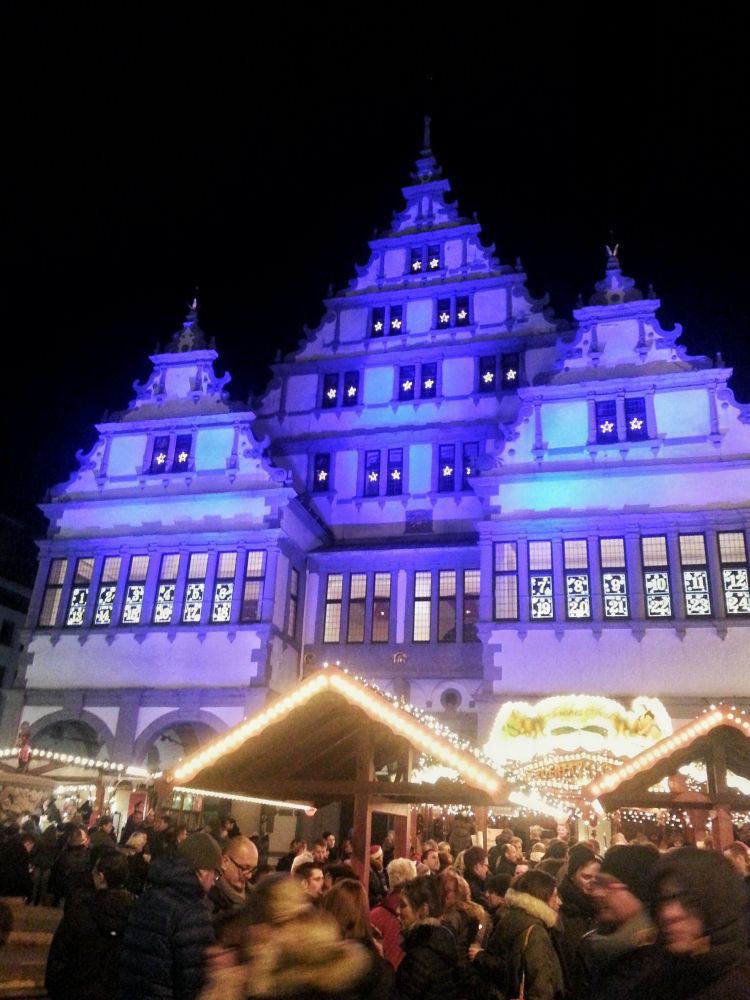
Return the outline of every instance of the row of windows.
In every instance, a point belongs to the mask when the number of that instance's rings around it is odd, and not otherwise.
[[[671,565],[668,538],[664,534],[640,538],[640,567],[627,565],[625,538],[599,538],[597,551],[603,618],[613,620],[630,618],[633,614],[634,573],[640,572],[646,616],[651,619],[671,619],[675,613],[675,586],[680,587],[686,615],[692,618],[709,617],[718,613],[711,592],[706,540],[703,534],[683,534],[678,536],[679,568]],[[592,598],[592,568],[588,540],[579,539],[562,541],[561,593],[557,594],[553,574],[553,549],[551,541],[532,541],[527,543],[529,618],[535,621],[554,620],[561,617],[571,620],[589,620],[593,617]],[[742,532],[718,532],[719,563],[725,615],[732,616],[750,615],[750,595],[745,540]],[[494,620],[519,620],[519,555],[517,542],[496,542],[495,548]],[[558,600],[565,605],[561,608],[555,606]]]
[[[439,642],[473,642],[478,640],[478,634],[480,570],[441,570],[436,572],[419,571],[414,574],[413,591],[412,642],[430,642],[435,638]],[[369,634],[371,643],[388,643],[390,638],[391,596],[391,573],[350,573],[346,592],[344,574],[336,573],[327,575],[323,629],[323,643],[338,643],[342,641],[343,609],[346,602],[346,626],[344,638],[347,643],[363,643],[367,632],[369,607]]]
[[[649,438],[649,432],[645,397],[624,398],[622,408],[618,407],[617,400],[603,400],[595,402],[596,442],[602,444],[623,440],[632,441],[645,440]]]
[[[68,558],[56,558],[51,561],[38,622],[40,627],[106,627],[119,622],[124,625],[137,625],[150,620],[154,625],[244,622],[260,621],[265,571],[265,551],[247,551],[243,564],[239,565],[237,552],[218,553],[213,571],[209,575],[209,555],[206,551],[187,554],[166,553],[158,557],[135,555],[126,560],[119,556],[109,556],[103,559],[98,579],[94,581],[95,559],[89,556],[76,559],[65,603],[63,599],[68,573]],[[296,629],[296,605],[299,582],[293,569],[291,582],[294,598],[294,624]],[[157,579],[147,586],[149,571],[159,558]]]
[[[433,312],[432,325],[433,329],[444,329],[469,326],[472,322],[470,297],[465,295],[457,295],[433,300]],[[394,304],[372,307],[371,312],[369,329],[371,337],[380,337],[407,333],[404,316],[404,304]]]
[[[365,452],[362,481],[362,495],[367,497],[403,495],[405,478],[404,448],[392,448],[385,450],[369,450]],[[464,442],[460,444],[443,444],[438,446],[435,456],[436,460],[435,487],[438,493],[447,493],[470,489],[469,479],[477,473],[479,457],[479,442]],[[314,456],[312,492],[327,492],[333,488],[331,453],[318,453]]]

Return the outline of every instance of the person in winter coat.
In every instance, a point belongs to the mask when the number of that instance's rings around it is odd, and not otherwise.
[[[67,841],[55,861],[51,872],[49,885],[55,906],[62,898],[66,907],[78,890],[90,890],[92,886],[91,880],[90,857],[87,832],[82,826],[72,825],[68,832]]]
[[[578,974],[577,953],[581,938],[596,925],[597,909],[593,893],[595,880],[600,871],[601,859],[586,844],[576,844],[569,851],[567,871],[557,887],[561,901],[560,912],[562,918],[560,935],[558,939],[560,959],[563,969],[567,997],[571,1000],[577,1000],[581,991],[577,978]]]
[[[176,857],[164,856],[154,861],[150,869],[150,886],[135,902],[124,934],[119,993],[120,1000],[193,1000],[201,987],[203,976],[203,950],[215,941],[209,908],[203,900],[220,873],[221,850],[209,833],[201,832],[188,837],[180,846]]]
[[[455,938],[457,951],[457,983],[459,998],[466,1000],[476,994],[476,977],[470,965],[469,952],[471,944],[477,944],[482,937],[487,919],[487,913],[480,905],[472,901],[469,885],[466,880],[453,869],[448,867],[439,876],[442,895],[442,912],[441,923],[450,929]]]
[[[126,887],[134,896],[138,896],[144,891],[148,877],[150,858],[146,851],[147,839],[145,831],[135,831],[122,849],[128,861],[129,874]]]
[[[369,958],[369,967],[358,983],[357,992],[360,1000],[390,1000],[395,976],[394,969],[384,958],[380,943],[376,940],[370,918],[367,895],[362,883],[353,878],[338,881],[323,898],[322,909],[336,920],[344,940],[355,941],[363,946]]]
[[[401,888],[400,918],[403,935],[404,958],[396,972],[395,1000],[457,1000],[457,969],[458,957],[455,939],[450,930],[440,924],[441,909],[438,880],[426,874],[406,883]]]
[[[387,873],[390,889],[380,905],[372,910],[370,916],[372,925],[378,930],[381,936],[384,957],[396,971],[404,956],[401,935],[401,927],[399,918],[400,902],[400,887],[406,882],[416,878],[416,866],[413,860],[406,858],[396,858],[388,864]]]
[[[659,939],[641,980],[632,984],[632,995],[647,1000],[737,1000],[750,997],[750,957],[747,950],[746,931],[746,892],[742,878],[734,871],[730,862],[712,851],[684,847],[664,855],[653,871],[651,910],[658,929]]]
[[[127,859],[116,850],[103,853],[96,865],[92,876],[95,889],[79,893],[68,906],[52,940],[46,969],[45,986],[51,1000],[68,1000],[71,996],[79,1000],[110,1000],[118,977],[123,935],[134,898],[124,887],[128,872]]]
[[[549,933],[557,922],[559,904],[556,883],[547,873],[531,870],[518,878],[506,894],[507,912],[501,919],[497,929],[498,943],[506,957],[505,982],[496,984],[507,997],[519,997],[523,981],[525,1000],[556,1000],[563,997],[564,987],[562,969]]]

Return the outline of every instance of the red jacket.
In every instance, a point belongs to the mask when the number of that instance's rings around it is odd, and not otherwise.
[[[396,970],[404,957],[400,922],[398,915],[400,900],[400,892],[396,889],[387,894],[382,903],[371,910],[370,916],[372,924],[380,933],[382,937],[383,953],[385,958]]]

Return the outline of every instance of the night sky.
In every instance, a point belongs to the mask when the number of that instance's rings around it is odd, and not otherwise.
[[[33,5],[6,5],[0,16],[6,85],[3,115],[3,316],[5,465],[0,512],[28,520],[47,488],[76,468],[75,451],[93,444],[93,421],[128,404],[132,381],[150,374],[147,354],[179,327],[189,299],[198,285],[202,328],[217,340],[220,369],[232,372],[231,393],[241,399],[264,388],[273,354],[295,348],[304,324],[317,326],[328,285],[343,287],[366,256],[366,240],[389,223],[421,143],[423,114],[432,115],[433,148],[465,214],[478,213],[485,243],[495,242],[502,262],[523,261],[534,296],[548,292],[558,316],[569,317],[579,291],[588,296],[605,267],[604,246],[613,231],[624,269],[644,291],[651,282],[662,301],[661,324],[684,326],[683,342],[693,354],[723,352],[739,400],[750,400],[750,339],[748,335],[747,59],[740,15],[720,5],[722,23],[707,22],[681,4],[655,5],[528,5],[522,13],[497,4],[496,16],[445,15],[427,4],[384,15],[379,9],[317,5],[302,13],[245,17],[222,10],[192,14],[188,6],[124,6],[58,5],[54,12],[34,12]]]

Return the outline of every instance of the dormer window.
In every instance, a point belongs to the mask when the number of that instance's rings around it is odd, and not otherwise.
[[[157,474],[165,472],[167,468],[167,462],[169,450],[170,440],[169,436],[160,436],[155,438],[149,470],[150,474]]]
[[[171,469],[172,472],[181,472],[189,470],[192,441],[192,435],[177,435],[175,441],[175,447]]]
[[[410,272],[415,274],[419,273],[423,270],[422,255],[422,248],[412,248],[410,256]]]
[[[338,396],[339,374],[328,374],[323,376],[323,388],[321,404],[321,408],[335,408],[338,404]]]
[[[427,263],[427,271],[433,271],[440,269],[440,248],[438,245],[428,246]]]
[[[343,406],[356,406],[359,402],[359,380],[360,382],[359,372],[353,371],[351,372],[346,372],[344,378],[343,398],[342,400]]]

